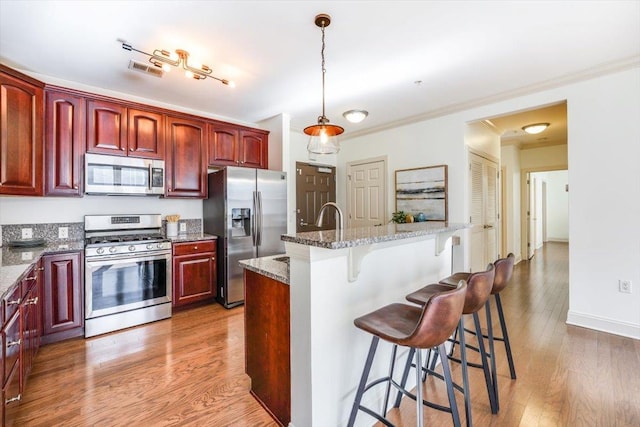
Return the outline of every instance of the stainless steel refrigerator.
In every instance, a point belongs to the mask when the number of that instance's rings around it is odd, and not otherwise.
[[[239,260],[285,253],[281,235],[286,234],[287,214],[287,189],[285,172],[229,166],[208,174],[208,198],[203,201],[203,232],[218,236],[217,247],[217,299],[224,307],[229,308],[242,304],[244,299],[243,269],[238,265]]]

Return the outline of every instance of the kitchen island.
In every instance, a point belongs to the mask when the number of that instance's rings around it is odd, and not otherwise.
[[[411,224],[392,224],[385,226],[348,229],[341,233],[337,231],[308,232],[282,236],[289,259],[290,373],[291,377],[291,425],[295,427],[308,426],[345,426],[347,422],[370,342],[371,336],[357,329],[352,323],[355,318],[392,302],[404,302],[405,295],[427,284],[435,282],[451,273],[451,237],[465,229],[467,225],[436,222],[423,222]],[[372,369],[372,376],[382,376],[388,368],[388,346],[382,343]],[[376,395],[374,391],[366,395],[364,404],[379,407],[374,401],[382,399],[382,390]],[[367,426],[374,424],[374,419],[360,412],[356,425]],[[252,259],[254,272],[260,273],[259,262]],[[266,271],[271,263],[262,264]]]

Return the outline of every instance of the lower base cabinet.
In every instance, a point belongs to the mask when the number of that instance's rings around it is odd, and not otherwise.
[[[280,425],[287,426],[291,420],[291,380],[290,357],[290,292],[289,285],[246,269],[244,273],[245,287],[245,371],[251,379],[251,393],[269,412]]]
[[[46,344],[84,335],[84,301],[83,278],[83,252],[70,252],[50,255],[45,255],[42,260],[44,276],[43,285],[43,333],[42,342]]]
[[[173,308],[180,308],[195,303],[209,300],[213,301],[216,295],[216,285],[217,279],[216,268],[216,240],[207,240],[173,244],[173,289],[172,304]]]

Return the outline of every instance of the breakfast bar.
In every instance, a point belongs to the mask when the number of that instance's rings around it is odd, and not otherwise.
[[[283,261],[288,261],[288,273],[290,318],[291,425],[295,427],[306,426],[345,426],[347,421],[371,338],[353,326],[353,319],[390,303],[404,301],[404,296],[426,284],[435,282],[451,273],[452,236],[463,232],[467,225],[438,222],[409,223],[392,225],[301,233],[281,236],[285,243],[286,257],[280,257],[280,263],[271,257],[267,260],[251,260],[243,263],[245,268],[269,276],[270,266],[277,266],[282,270]],[[383,373],[388,367],[388,358],[379,357],[372,369],[372,376]],[[374,419],[364,416],[358,418],[357,425],[373,425]],[[368,398],[381,400],[383,391],[377,395],[370,393]],[[381,356],[387,350],[381,343]],[[365,403],[375,407],[377,403],[370,401]]]

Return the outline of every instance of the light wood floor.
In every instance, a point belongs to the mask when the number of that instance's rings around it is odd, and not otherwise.
[[[214,304],[176,314],[171,319],[87,340],[79,339],[46,346],[40,349],[21,404],[17,425],[32,426],[274,426],[272,419],[249,394],[249,380],[244,374],[243,308],[228,310]],[[473,368],[471,372],[474,426],[640,426],[640,341],[566,325],[568,305],[568,249],[566,244],[547,244],[531,261],[518,263],[509,286],[502,294],[519,379],[510,380],[503,348],[498,344],[497,356],[501,407],[499,414],[491,415],[481,372]],[[405,398],[399,410],[393,410],[390,418],[400,427],[415,426],[415,403]],[[452,423],[449,415],[425,408],[425,425],[442,426]],[[435,400],[447,401],[441,385],[430,381],[425,384],[426,395]],[[453,364],[454,377],[459,378],[460,368]],[[463,415],[461,397],[459,403]]]

